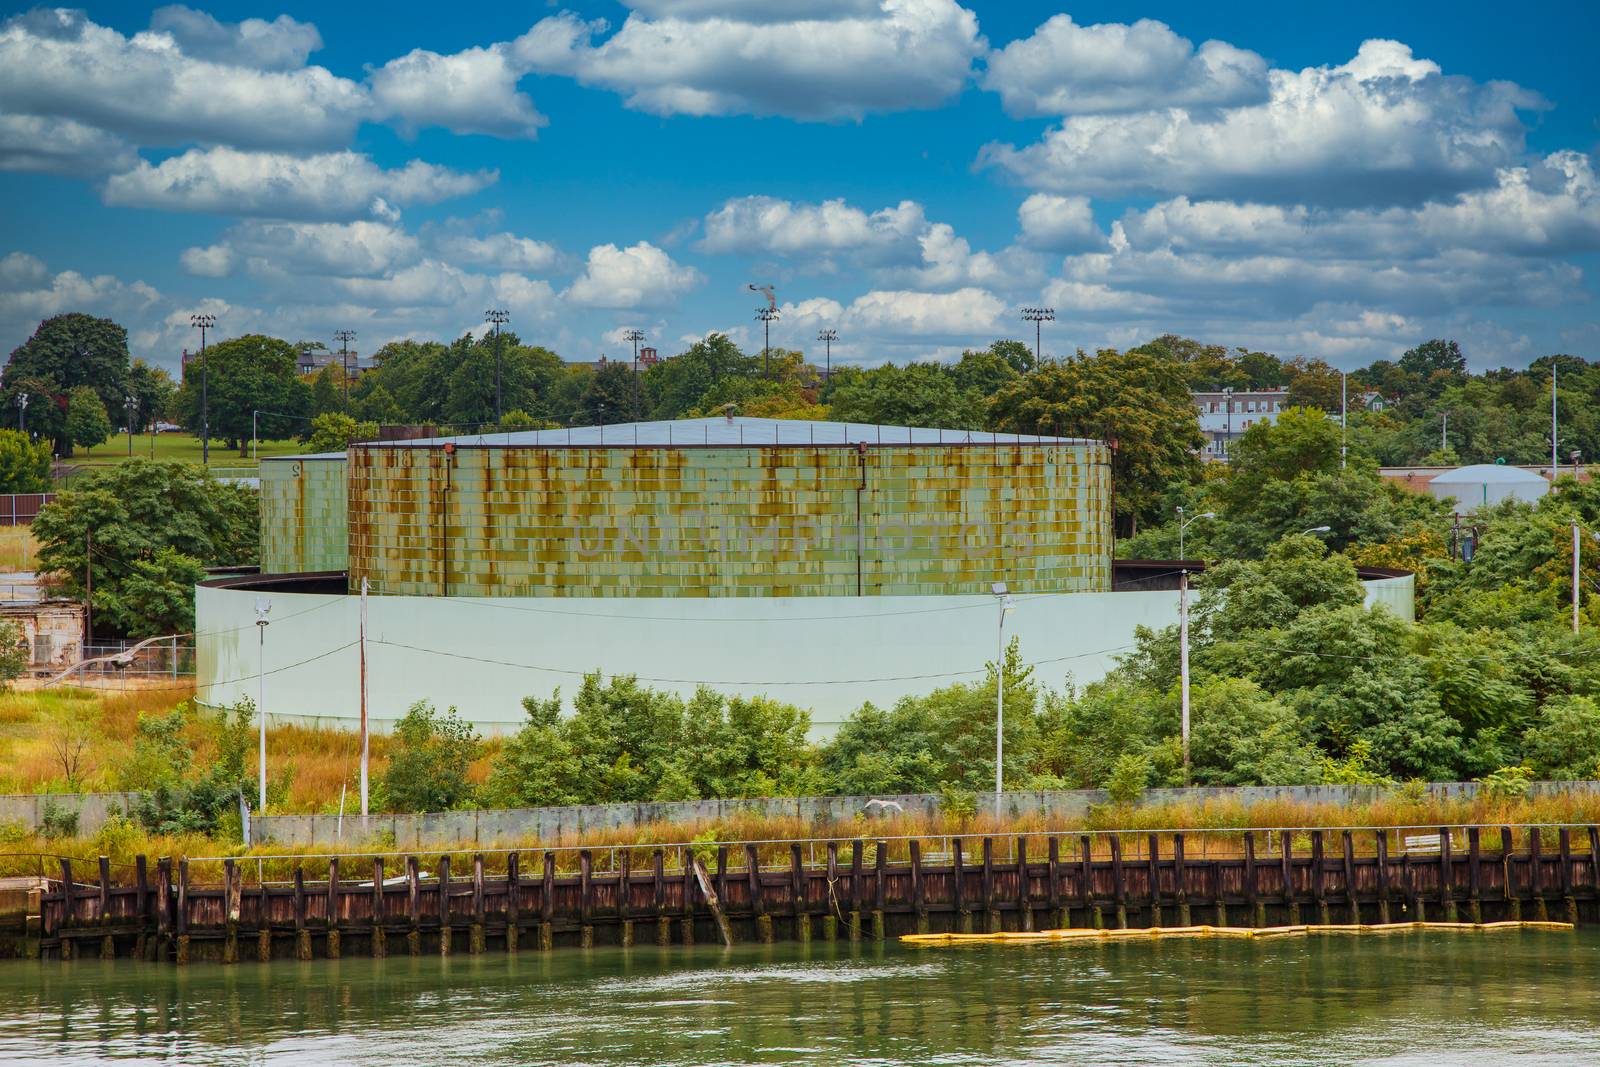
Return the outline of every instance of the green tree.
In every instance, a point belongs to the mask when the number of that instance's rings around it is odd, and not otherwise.
[[[746,356],[726,335],[713,333],[675,357],[658,362],[643,373],[643,383],[653,417],[660,419],[678,419],[688,411],[705,408],[703,398],[725,378],[753,378],[759,371],[760,357]]]
[[[389,762],[378,784],[382,797],[390,810],[405,812],[440,812],[456,809],[471,800],[474,791],[467,773],[481,749],[480,739],[470,724],[458,717],[456,709],[451,707],[441,716],[430,703],[419,700],[395,726]]]
[[[1600,705],[1587,696],[1563,696],[1548,701],[1522,736],[1523,753],[1528,764],[1542,780],[1592,780],[1600,777]]]
[[[1204,442],[1198,427],[1198,415],[1180,366],[1172,360],[1141,352],[1120,353],[1110,350],[1046,365],[1000,390],[991,403],[989,417],[991,428],[1027,433],[1088,437],[1114,442],[1112,465],[1117,520],[1124,533],[1135,533],[1140,522],[1163,518],[1159,511],[1161,495],[1170,484],[1197,479],[1200,469],[1199,454]]]
[[[51,450],[48,441],[31,441],[28,436],[16,430],[0,429],[0,493],[47,493],[51,487]]]
[[[315,416],[310,423],[310,435],[307,445],[308,450],[315,453],[345,451],[352,442],[376,440],[378,433],[378,425],[372,422],[360,422],[345,414],[335,411]]]
[[[258,545],[258,508],[253,490],[217,480],[189,464],[136,460],[92,470],[41,510],[31,529],[40,544],[38,563],[57,590],[75,599],[84,599],[91,532],[93,544],[93,602],[96,624],[121,633],[144,632],[148,626],[125,600],[124,584],[141,573],[135,565],[141,561],[155,562],[163,548],[207,566],[248,564],[256,561]],[[175,562],[158,565],[158,573],[170,577],[177,572]],[[193,629],[190,613],[178,626],[179,631]]]
[[[127,381],[127,394],[134,398],[133,429],[137,432],[141,432],[166,415],[176,392],[176,387],[170,375],[165,369],[151,365],[142,359],[134,359],[130,368]]]
[[[1213,679],[1193,688],[1191,711],[1191,758],[1194,782],[1204,785],[1287,785],[1314,782],[1318,776],[1318,751],[1310,742],[1306,725],[1293,709],[1272,698],[1252,682],[1242,678]]]
[[[80,446],[92,451],[93,447],[103,443],[112,434],[113,430],[105,405],[96,391],[90,386],[73,387],[69,395],[66,423],[66,435],[70,444]]]
[[[612,424],[636,421],[643,417],[643,395],[638,377],[628,363],[612,362],[598,369],[588,383],[579,402],[581,416],[589,425]]]
[[[887,364],[867,371],[853,381],[836,389],[830,398],[833,416],[842,421],[895,426],[916,426],[952,429],[978,429],[983,422],[983,400],[977,393],[961,389],[951,371],[941,365],[930,363],[915,363],[902,366]]]
[[[209,435],[246,454],[253,431],[265,440],[285,439],[300,433],[310,407],[310,390],[296,375],[297,350],[290,343],[276,338],[252,334],[221,341],[209,346],[204,357],[192,361],[176,402],[186,428],[199,435],[202,427],[202,393],[209,390]],[[202,389],[202,379],[209,375],[208,385]]]
[[[95,391],[106,411],[122,407],[129,368],[129,355],[126,330],[113,321],[80,313],[68,313],[43,320],[30,338],[10,354],[4,373],[8,411],[16,415],[14,388],[28,384],[39,391],[30,402],[29,425],[34,433],[55,435],[57,451],[70,454],[70,437],[66,435],[64,422],[51,426],[42,417],[43,396],[67,396],[75,387],[88,386]]]
[[[333,364],[329,364],[313,377],[310,387],[309,409],[313,417],[333,412],[343,412],[345,407],[343,400],[341,373]]]

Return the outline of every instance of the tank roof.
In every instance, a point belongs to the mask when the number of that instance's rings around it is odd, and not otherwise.
[[[489,447],[638,446],[642,447],[739,446],[882,445],[1095,444],[1093,439],[827,421],[789,420],[738,416],[730,418],[721,416],[695,419],[647,421],[600,426],[486,433],[396,441],[366,442],[360,448],[436,447],[444,444]]]

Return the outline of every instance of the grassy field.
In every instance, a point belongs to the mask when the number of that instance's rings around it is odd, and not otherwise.
[[[165,433],[153,435],[138,435],[133,438],[132,458],[139,458],[201,463],[202,451],[200,439],[189,434]],[[116,464],[130,459],[127,435],[120,435],[91,450],[79,449],[64,463],[77,468]],[[210,464],[214,467],[244,467],[256,465],[257,457],[250,454],[250,444],[246,441],[246,455],[241,457],[237,449],[229,450],[224,442],[212,439],[210,453]],[[296,439],[257,442],[258,456],[294,455],[305,451],[305,443]]]
[[[193,691],[158,690],[99,693],[83,689],[65,688],[0,693],[0,793],[119,791],[137,784],[126,780],[136,720],[141,713],[164,714],[188,699]],[[347,785],[353,797],[359,774],[358,736],[350,732],[286,726],[268,728],[268,768],[274,778],[287,771],[291,783],[281,813],[336,812],[341,784]],[[214,753],[214,740],[200,713],[192,717],[186,733],[197,766],[204,766]],[[374,734],[371,745],[371,773],[375,779],[386,767],[388,737]],[[487,777],[489,754],[472,768],[477,781]],[[250,759],[250,773],[254,775],[255,759]],[[487,752],[498,750],[492,742]]]
[[[37,558],[38,545],[27,525],[26,526],[0,527],[0,574],[12,573],[32,570]]]

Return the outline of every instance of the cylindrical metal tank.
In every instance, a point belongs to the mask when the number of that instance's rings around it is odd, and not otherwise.
[[[716,597],[986,594],[997,580],[1022,593],[1102,592],[1111,589],[1111,512],[1109,452],[1097,441],[945,436],[925,441],[901,429],[905,443],[853,442],[756,444],[562,443],[555,435],[534,444],[488,439],[360,444],[349,451],[349,574],[352,589],[365,577],[378,594],[455,596]]]

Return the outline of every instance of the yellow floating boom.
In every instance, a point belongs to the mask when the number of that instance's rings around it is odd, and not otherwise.
[[[1544,921],[1507,921],[1486,923],[1432,922],[1419,921],[1383,924],[1310,924],[1257,928],[1207,926],[1159,927],[1127,929],[1062,929],[1031,932],[908,934],[899,938],[904,943],[926,946],[943,946],[982,943],[1041,943],[1186,938],[1219,938],[1264,939],[1299,936],[1411,932],[1416,930],[1478,932],[1531,929],[1538,930],[1572,931],[1573,923]]]

